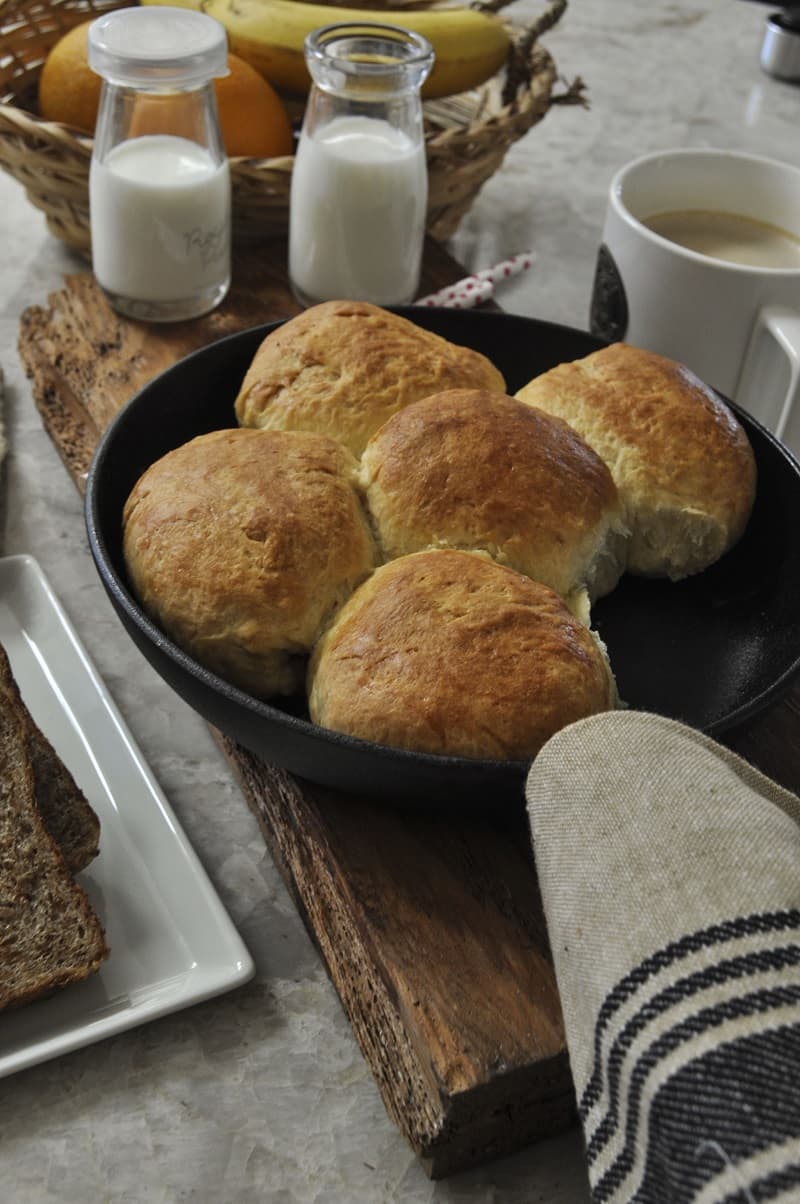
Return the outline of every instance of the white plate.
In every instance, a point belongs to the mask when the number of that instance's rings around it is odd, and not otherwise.
[[[36,561],[27,555],[0,558],[0,635],[22,694],[37,722],[66,763],[99,816],[101,828],[100,854],[79,877],[103,923],[111,953],[101,970],[84,983],[73,985],[49,998],[3,1014],[0,1029],[0,1077],[9,1074],[229,990],[253,976],[253,962],[160,789],[144,761]]]

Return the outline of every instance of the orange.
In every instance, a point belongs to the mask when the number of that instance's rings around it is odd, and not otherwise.
[[[272,86],[248,63],[233,54],[228,54],[229,75],[215,80],[215,87],[221,130],[226,151],[229,156],[279,157],[293,154],[293,140],[290,119],[281,99]]]
[[[282,101],[274,89],[251,65],[234,55],[228,55],[229,74],[214,81],[221,130],[226,153],[230,156],[274,157],[293,154],[293,143],[290,119]],[[102,80],[88,65],[88,28],[92,21],[86,21],[69,31],[50,50],[41,73],[39,83],[39,112],[44,119],[63,123],[89,133],[95,129]],[[159,125],[158,116],[165,106],[162,98],[143,96],[137,104],[131,133],[156,132]],[[191,134],[191,129],[184,118],[185,129],[172,125],[172,132]]]
[[[92,21],[85,21],[65,34],[52,47],[45,61],[39,80],[39,112],[45,120],[62,122],[88,133],[94,132],[102,82],[100,77],[92,71],[88,64],[88,28]]]

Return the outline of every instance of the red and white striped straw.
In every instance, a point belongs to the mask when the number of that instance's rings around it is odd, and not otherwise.
[[[495,290],[492,281],[481,281],[473,277],[467,277],[455,284],[419,300],[415,304],[428,307],[453,308],[470,308],[490,298]]]
[[[534,261],[534,252],[523,252],[515,255],[491,268],[483,269],[437,292],[419,299],[415,304],[429,306],[467,308],[486,300],[493,295],[496,286],[530,268]]]

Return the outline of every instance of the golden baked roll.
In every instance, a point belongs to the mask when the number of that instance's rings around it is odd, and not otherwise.
[[[725,553],[743,534],[755,498],[756,470],[752,450],[744,430],[724,402],[685,366],[654,353],[618,342],[579,360],[559,365],[531,381],[516,394],[519,399],[566,420],[608,464],[623,503],[631,535],[628,550],[628,568],[632,573],[678,579],[705,569]]]
[[[524,759],[532,757],[553,733],[574,720],[615,706],[615,684],[602,646],[593,633],[573,615],[553,590],[497,563],[482,553],[439,549],[398,558],[377,569],[342,608],[314,650],[309,666],[309,705],[311,718],[321,726],[384,745],[424,752],[477,758]]]
[[[302,689],[307,656],[323,625],[376,563],[376,549],[356,486],[357,462],[334,440],[311,434],[232,429],[202,435],[165,455],[145,471],[128,497],[123,512],[124,556],[132,585],[143,607],[173,640],[200,663],[238,687],[260,698]]]
[[[358,457],[370,436],[396,411],[428,394],[455,387],[482,387],[505,393],[505,382],[499,371],[479,352],[454,344],[398,315],[366,302],[332,301],[313,306],[270,333],[261,344],[244,379],[235,403],[237,419],[242,426],[316,431],[336,438]]]
[[[592,599],[614,588],[624,570],[626,534],[617,491],[608,468],[598,455],[564,422],[502,394],[476,389],[436,393],[396,413],[372,436],[362,457],[361,474],[369,508],[387,559],[436,546],[487,551],[495,560],[547,585],[566,598],[587,590]]]

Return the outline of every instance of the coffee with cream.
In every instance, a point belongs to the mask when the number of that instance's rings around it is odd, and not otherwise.
[[[764,268],[777,268],[800,269],[800,238],[781,228],[752,218],[720,211],[691,209],[657,213],[643,220],[642,224],[657,234],[683,247],[710,257],[734,263]]]

